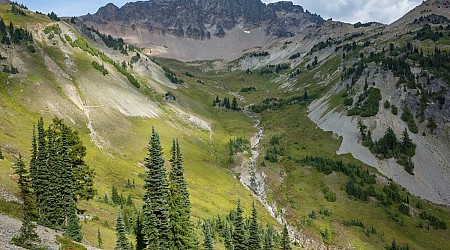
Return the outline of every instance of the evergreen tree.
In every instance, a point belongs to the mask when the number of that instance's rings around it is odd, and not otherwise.
[[[37,188],[34,186],[36,186],[35,181],[38,179],[36,178],[37,172],[37,158],[38,150],[37,146],[36,129],[34,124],[33,126],[32,145],[31,155],[30,160],[30,172],[31,184],[33,188]]]
[[[80,242],[83,238],[82,231],[81,233],[81,228],[78,217],[76,213],[76,209],[74,200],[71,198],[69,198],[70,202],[67,218],[68,222],[67,223],[67,228],[64,234],[66,237],[74,241]]]
[[[193,249],[193,239],[194,235],[190,221],[190,207],[189,194],[184,176],[184,169],[182,165],[183,161],[178,141],[173,139],[173,144],[171,150],[171,154],[172,156],[170,160],[171,166],[169,177],[169,188],[170,200],[169,204],[171,235],[170,241],[172,245],[172,249]]]
[[[158,232],[160,247],[163,249],[170,249],[170,241],[171,235],[170,230],[169,215],[168,192],[168,185],[166,177],[166,171],[164,165],[164,159],[162,156],[162,149],[158,133],[152,128],[152,134],[148,149],[149,152],[143,163],[147,170],[144,187],[145,188],[144,201],[146,203],[151,200],[151,208],[156,219],[156,227]]]
[[[33,248],[36,243],[40,241],[38,236],[35,231],[36,226],[33,221],[35,217],[34,197],[31,188],[31,182],[28,171],[25,166],[25,164],[20,154],[15,164],[15,174],[17,174],[19,178],[18,181],[20,198],[23,200],[22,209],[23,217],[22,221],[22,225],[20,229],[20,234],[12,239],[12,242],[17,245],[29,249]]]
[[[230,101],[228,97],[226,97],[226,101],[225,106],[226,109],[230,109],[231,108]]]
[[[225,223],[224,234],[224,241],[225,249],[228,250],[234,250],[233,240],[232,233],[231,225],[227,222]]]
[[[1,148],[0,149],[0,160],[3,160],[4,158],[4,156],[3,156]]]
[[[101,249],[103,248],[103,242],[100,230],[100,228],[98,228],[97,238],[98,244],[98,248]]]
[[[51,173],[51,177],[49,180],[49,185],[44,188],[43,197],[44,195],[44,204],[42,218],[42,223],[46,226],[55,229],[61,229],[65,214],[62,207],[63,201],[60,196],[61,195],[60,176],[60,166],[58,161],[56,144],[55,139],[55,135],[53,130],[49,129],[47,135],[48,139],[47,156],[46,166],[49,176]]]
[[[144,240],[145,249],[152,250],[157,250],[161,249],[162,250],[159,237],[159,231],[157,227],[159,221],[158,220],[153,211],[152,203],[150,198],[146,198],[148,199],[144,202],[143,209],[143,222],[142,233]]]
[[[402,135],[401,152],[406,155],[411,156],[411,157],[415,155],[415,152],[416,146],[409,137],[409,135],[407,130],[406,127]]]
[[[237,111],[238,109],[238,103],[235,97],[234,97],[232,101],[231,108],[233,110]]]
[[[261,238],[259,229],[259,225],[257,219],[257,212],[255,206],[253,202],[252,209],[252,215],[250,220],[249,231],[249,236],[248,245],[249,249],[256,250],[260,250],[261,248]]]
[[[37,128],[37,136],[34,128],[33,130],[32,147],[31,154],[30,169],[32,180],[32,186],[35,191],[40,223],[46,226],[58,229],[65,228],[69,213],[68,210],[70,208],[72,201],[76,202],[78,198],[88,199],[92,198],[95,193],[93,186],[93,179],[94,175],[93,170],[85,165],[83,159],[86,153],[85,148],[79,138],[77,133],[65,125],[62,120],[55,118],[47,130],[44,129],[44,124],[42,116],[38,121]]]
[[[50,183],[50,174],[48,170],[46,162],[47,160],[47,148],[43,118],[42,117],[38,120],[37,129],[38,134],[37,143],[38,149],[36,161],[36,172],[35,176],[36,178],[32,180],[33,187],[37,201],[38,212],[41,223],[45,224],[44,218],[46,205],[46,197],[45,192]]]
[[[130,245],[127,238],[126,239],[125,228],[124,223],[121,215],[119,214],[116,221],[116,235],[117,237],[115,250],[131,250],[130,247]]]
[[[282,235],[281,250],[290,250],[292,249],[290,243],[289,235],[288,230],[286,225],[285,224]]]
[[[234,219],[234,226],[233,241],[235,249],[243,250],[247,250],[247,246],[245,236],[246,232],[244,224],[243,210],[240,203],[240,202],[239,198],[238,201],[235,218]]]
[[[121,199],[119,195],[116,187],[114,186],[112,186],[111,196],[111,200],[112,200],[114,205],[120,205],[121,203]]]
[[[212,237],[211,226],[209,221],[205,221],[203,226],[204,244],[204,249],[207,250],[212,250],[214,249]]]
[[[136,217],[136,221],[135,225],[134,230],[136,241],[136,250],[141,250],[145,249],[145,241],[143,233],[142,215],[141,214],[137,214]]]
[[[264,246],[264,250],[274,250],[273,237],[274,232],[273,231],[273,227],[271,225],[267,225],[267,228],[265,236]]]

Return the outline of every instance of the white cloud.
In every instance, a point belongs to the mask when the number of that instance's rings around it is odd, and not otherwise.
[[[317,13],[326,19],[333,18],[333,20],[337,20],[351,23],[376,21],[388,24],[400,18],[410,10],[421,3],[423,0],[331,0],[293,0],[294,3],[302,6],[306,9],[313,13]],[[262,1],[267,3],[271,2],[277,2],[272,0],[264,0]]]

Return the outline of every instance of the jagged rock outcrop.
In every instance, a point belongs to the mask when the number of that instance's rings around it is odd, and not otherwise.
[[[129,3],[120,8],[111,3],[102,7],[94,14],[89,14],[80,18],[87,26],[93,26],[103,33],[124,37],[126,41],[145,48],[153,48],[152,52],[156,52],[179,59],[216,59],[250,48],[267,45],[279,38],[290,37],[298,34],[308,27],[322,24],[324,20],[319,16],[304,10],[301,6],[295,5],[291,2],[279,2],[266,5],[259,0],[154,0],[150,1]],[[188,53],[191,58],[179,51],[186,49],[198,49],[188,40],[201,41],[203,53]],[[230,49],[225,46],[213,46],[210,42],[230,44]]]

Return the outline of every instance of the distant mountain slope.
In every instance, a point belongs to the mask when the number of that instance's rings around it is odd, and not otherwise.
[[[295,36],[307,27],[323,24],[324,20],[319,16],[304,10],[301,6],[295,5],[291,2],[279,2],[266,5],[259,0],[155,0],[151,1],[128,3],[120,9],[113,4],[109,4],[99,9],[97,13],[84,16],[80,18],[88,27],[93,26],[103,33],[118,37],[122,37],[127,41],[144,48],[151,48],[151,53],[184,60],[213,59],[228,57],[233,54],[249,48],[267,45],[279,38]]]

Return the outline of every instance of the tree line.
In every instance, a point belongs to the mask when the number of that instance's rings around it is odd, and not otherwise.
[[[231,102],[230,103],[230,98],[225,96],[221,101],[218,95],[217,95],[215,99],[213,101],[213,107],[222,107],[226,109],[230,109],[234,111],[239,111],[241,110],[241,106],[240,108],[236,98],[234,96],[233,98]]]
[[[96,191],[93,186],[94,172],[84,161],[86,151],[76,131],[65,125],[61,119],[55,118],[46,130],[42,116],[33,128],[32,144],[29,168],[27,168],[22,156],[19,156],[15,164],[15,172],[19,177],[18,183],[23,204],[23,222],[19,235],[12,240],[15,244],[28,248],[33,248],[38,244],[39,240],[35,231],[35,221],[44,226],[65,231],[65,236],[75,241],[81,241],[83,236],[76,212],[76,203],[81,199],[89,200],[95,195]]]
[[[33,37],[30,31],[27,30],[23,28],[15,28],[12,21],[7,26],[2,18],[1,20],[0,18],[0,39],[1,43],[7,45],[16,44],[20,44],[23,42],[33,42]]]

